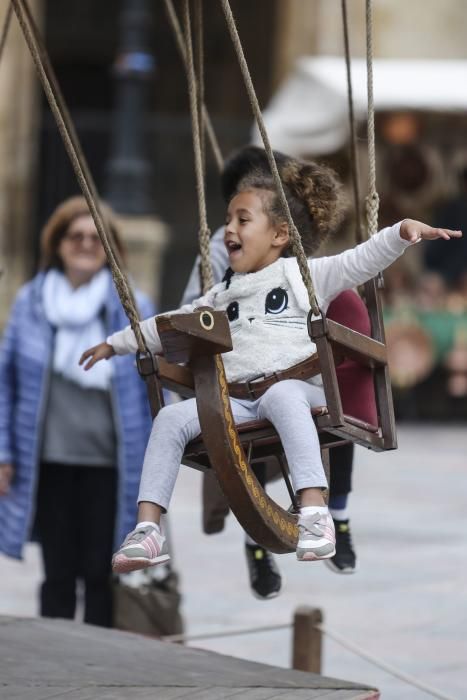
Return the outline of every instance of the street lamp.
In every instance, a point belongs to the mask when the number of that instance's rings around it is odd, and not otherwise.
[[[128,268],[139,287],[157,301],[159,288],[161,261],[167,238],[167,227],[155,215],[153,168],[146,130],[147,119],[150,109],[150,97],[154,87],[155,59],[152,51],[154,2],[150,0],[121,0],[121,10],[119,22],[119,47],[114,66],[115,88],[115,104],[109,164],[107,172],[106,198],[118,213],[128,253],[127,258]]]
[[[146,125],[151,93],[154,86],[155,60],[151,46],[153,23],[153,3],[147,0],[122,0],[119,24],[119,47],[114,66],[115,88],[115,103],[107,187],[107,198],[118,212],[133,215],[145,215],[154,213],[153,178],[153,165],[148,155]]]

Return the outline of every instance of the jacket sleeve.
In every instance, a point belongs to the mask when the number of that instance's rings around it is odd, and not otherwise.
[[[15,355],[17,351],[18,321],[20,305],[17,298],[12,308],[0,346],[0,463],[13,463],[14,459],[13,448],[13,415],[16,396],[16,378]]]
[[[310,260],[310,269],[320,304],[325,309],[334,298],[343,291],[362,284],[375,276],[395,261],[411,244],[400,237],[400,223],[382,230],[361,244],[338,255],[314,259]]]

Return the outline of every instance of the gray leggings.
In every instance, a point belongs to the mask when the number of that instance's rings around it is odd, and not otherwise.
[[[255,419],[267,419],[274,425],[281,439],[289,466],[292,481],[295,491],[310,487],[326,488],[327,484],[321,458],[319,441],[315,425],[310,413],[310,408],[326,404],[322,388],[299,380],[285,380],[271,386],[261,398],[254,401],[231,399],[232,410],[236,424]],[[186,445],[201,433],[195,398],[163,407],[154,421],[144,460],[138,502],[147,501],[160,505],[164,509],[168,508]]]

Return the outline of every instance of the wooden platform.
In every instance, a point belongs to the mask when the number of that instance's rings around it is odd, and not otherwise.
[[[361,685],[324,677],[315,674],[283,669],[162,642],[127,633],[93,627],[65,621],[28,618],[0,617],[0,700],[133,700],[173,700],[181,698],[201,700],[218,700],[235,697],[242,700],[304,700],[322,698],[329,700],[375,700],[380,697],[378,691]]]

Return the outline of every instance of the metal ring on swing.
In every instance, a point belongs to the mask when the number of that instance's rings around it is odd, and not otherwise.
[[[199,317],[200,324],[204,330],[209,331],[213,329],[215,323],[214,318],[211,312],[203,310]]]

